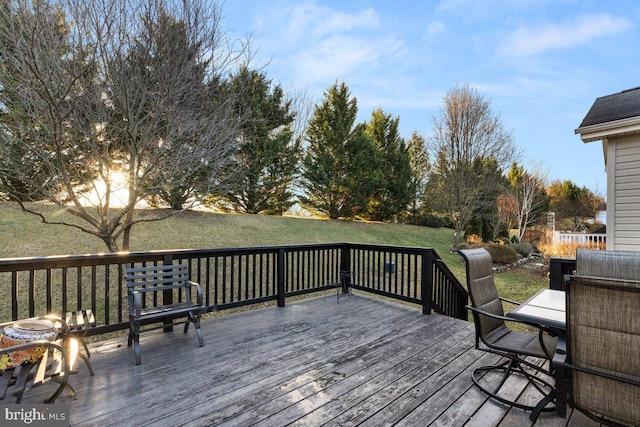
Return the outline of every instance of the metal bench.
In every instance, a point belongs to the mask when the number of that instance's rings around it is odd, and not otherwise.
[[[141,364],[139,336],[142,325],[163,322],[164,331],[172,330],[173,319],[186,317],[184,333],[188,332],[189,323],[194,323],[200,347],[205,345],[200,327],[200,318],[205,309],[203,302],[203,293],[200,285],[189,280],[188,266],[184,264],[130,268],[125,270],[128,292],[130,328],[128,345],[134,347],[136,365]]]

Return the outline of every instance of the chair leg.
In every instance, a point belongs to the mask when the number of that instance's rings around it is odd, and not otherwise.
[[[82,359],[87,367],[89,372],[91,376],[95,375],[88,357],[90,357],[90,354],[87,348],[87,355],[83,354],[80,348],[80,342],[84,345],[85,350],[87,346],[81,337],[74,337],[68,336],[65,340],[65,347],[69,349],[70,367],[70,373],[73,374],[78,373],[78,369],[74,366],[78,358]],[[71,344],[72,340],[76,343],[75,345]]]
[[[555,400],[555,391],[553,386],[543,379],[531,374],[525,370],[520,361],[515,359],[507,358],[508,359],[495,365],[484,366],[476,369],[472,372],[472,379],[475,385],[482,391],[494,399],[505,404],[525,410],[533,411],[531,416],[536,418],[542,412],[548,412],[555,411],[555,406],[547,407],[547,405]],[[527,405],[516,402],[499,395],[500,390],[508,378],[511,374],[516,374],[524,376],[527,380],[529,384],[531,384],[543,395],[543,399],[535,406]],[[491,390],[481,384],[479,373],[491,371],[504,371],[502,376],[496,387]]]
[[[29,365],[21,366],[17,376],[15,384],[17,390],[13,393],[16,397],[16,404],[20,404],[24,392],[28,390],[27,383],[31,369],[35,365],[31,364],[27,364]]]
[[[85,363],[87,367],[90,374],[90,376],[94,376],[94,372],[91,365],[89,358],[85,355],[81,353],[78,353],[78,355]]]
[[[67,388],[71,397],[75,397],[76,393],[72,386],[68,383],[66,377],[58,377],[60,376],[52,378],[52,382],[53,381],[59,384],[59,386],[55,393],[51,397],[44,401],[45,404],[53,404],[65,388]]]
[[[87,345],[84,339],[82,338],[81,337],[81,342],[84,348],[86,353],[86,357],[89,358],[91,357],[91,354]]]

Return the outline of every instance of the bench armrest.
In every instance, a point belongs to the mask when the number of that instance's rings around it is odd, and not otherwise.
[[[136,290],[130,291],[129,296],[129,315],[137,318],[141,316],[142,306],[142,302],[141,293]]]
[[[201,285],[198,283],[190,281],[187,281],[188,284],[196,289],[196,301],[198,306],[203,306],[203,291]]]

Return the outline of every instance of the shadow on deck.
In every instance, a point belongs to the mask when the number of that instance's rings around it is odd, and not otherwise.
[[[164,426],[190,425],[205,426],[363,425],[440,426],[525,426],[530,424],[527,412],[491,401],[472,385],[471,372],[475,367],[496,362],[497,357],[474,349],[474,329],[472,323],[436,314],[425,316],[417,309],[358,294],[335,301],[335,296],[327,295],[289,304],[284,308],[264,308],[203,320],[205,347],[199,347],[193,328],[184,336],[181,326],[168,333],[154,331],[141,334],[142,365],[135,366],[133,352],[124,338],[93,344],[91,362],[97,375],[90,377],[81,362],[79,374],[71,376],[69,381],[78,394],[74,399],[66,392],[56,402],[70,405],[71,425]],[[557,418],[554,413],[543,413],[535,426],[590,425],[591,421],[569,411],[567,419]],[[39,403],[53,385],[48,383],[27,393],[22,403]],[[513,395],[524,401],[534,399],[525,384],[514,379],[509,385]]]

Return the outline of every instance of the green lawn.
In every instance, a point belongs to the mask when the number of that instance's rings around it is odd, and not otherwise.
[[[132,229],[131,251],[262,246],[270,245],[333,242],[371,243],[434,248],[457,277],[464,283],[464,267],[458,254],[449,252],[454,237],[452,229],[423,227],[400,224],[373,223],[255,215],[227,214],[194,211],[183,213],[162,221],[139,224]],[[17,204],[0,201],[0,258],[93,253],[105,252],[106,246],[96,237],[67,226],[42,224],[37,217],[22,212]],[[496,275],[496,281],[500,295],[522,301],[543,287],[549,287],[546,272],[532,267],[514,270]],[[153,210],[140,210],[137,215],[153,216],[159,213]],[[44,208],[54,210],[53,205]]]

